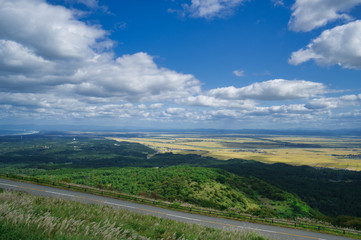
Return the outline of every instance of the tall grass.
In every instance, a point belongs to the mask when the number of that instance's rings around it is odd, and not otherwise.
[[[143,215],[130,212],[126,210],[116,209],[108,206],[92,204],[93,205],[60,199],[39,197],[23,193],[6,191],[0,192],[0,239],[37,239],[57,239],[65,240],[69,239],[73,240],[82,239],[191,239],[232,239],[255,240],[265,240],[265,238],[250,232],[220,230],[201,226],[193,224],[188,224],[147,215]]]

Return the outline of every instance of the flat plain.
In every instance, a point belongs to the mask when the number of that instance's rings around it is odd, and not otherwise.
[[[180,134],[161,134],[147,133],[144,137],[124,138],[108,138],[113,140],[140,143],[152,148],[161,153],[170,152],[177,154],[197,154],[212,157],[221,160],[237,159],[254,160],[266,163],[284,163],[297,166],[304,165],[315,167],[354,170],[361,171],[361,137],[333,137],[297,136],[257,135],[230,134],[214,135]]]

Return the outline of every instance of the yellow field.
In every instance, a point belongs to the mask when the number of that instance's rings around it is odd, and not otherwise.
[[[250,160],[254,160],[266,163],[284,163],[294,165],[307,165],[317,167],[335,168],[361,171],[361,139],[349,138],[338,138],[300,137],[269,136],[260,138],[258,137],[229,137],[225,136],[214,138],[196,136],[168,135],[158,135],[145,138],[108,138],[118,141],[123,141],[139,143],[150,147],[162,153],[167,152],[171,152],[179,154],[196,154],[213,157],[222,160],[227,160],[235,158]],[[310,148],[304,145],[297,147],[297,144],[312,144]],[[296,144],[289,147],[283,147],[287,144]]]

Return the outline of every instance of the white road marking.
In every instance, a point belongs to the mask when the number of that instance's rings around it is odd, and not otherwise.
[[[257,228],[247,227],[238,226],[238,228],[247,229],[254,230],[255,231],[259,231],[271,233],[278,233],[276,231],[266,230]]]
[[[121,207],[130,208],[134,209],[135,207],[125,205],[119,204],[108,202],[104,202],[105,204],[118,206]]]
[[[168,214],[165,215],[169,216],[179,218],[190,220],[195,221],[202,221],[198,219],[185,217],[176,215]]]
[[[0,185],[3,185],[13,187],[19,187],[16,185],[9,184],[1,183],[0,183]]]
[[[73,195],[67,194],[55,192],[49,191],[45,191],[45,192],[58,195],[67,196],[72,197],[76,197]]]

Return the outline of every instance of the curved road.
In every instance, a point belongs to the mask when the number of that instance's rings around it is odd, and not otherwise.
[[[2,179],[0,179],[0,188],[7,189],[24,191],[36,195],[51,197],[56,197],[79,201],[87,203],[92,203],[109,205],[113,207],[123,208],[143,214],[147,214],[189,223],[193,223],[210,227],[225,229],[238,229],[257,232],[259,234],[272,239],[285,240],[346,240],[351,238],[342,237],[307,231],[253,223],[243,222],[235,220],[226,219],[206,216],[175,211],[152,206],[148,205],[144,205],[136,203],[94,195],[78,192],[33,184]]]

